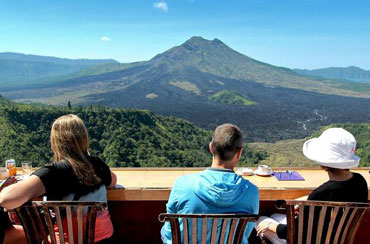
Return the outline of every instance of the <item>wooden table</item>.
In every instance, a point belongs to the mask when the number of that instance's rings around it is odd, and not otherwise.
[[[112,170],[116,173],[118,180],[118,184],[124,186],[126,190],[120,189],[108,190],[108,200],[167,200],[171,189],[176,179],[181,176],[205,170],[202,168],[123,168],[116,168]],[[328,180],[328,176],[326,172],[320,169],[304,168],[293,169],[304,177],[305,181],[278,181],[275,177],[245,176],[244,178],[250,181],[258,187],[261,200],[294,199],[308,194],[314,189]],[[352,171],[362,174],[370,187],[370,176],[369,172],[370,168],[358,168]],[[273,171],[286,171],[286,168],[274,168]]]

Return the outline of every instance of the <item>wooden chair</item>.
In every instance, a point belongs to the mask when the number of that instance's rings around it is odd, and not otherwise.
[[[63,244],[66,242],[64,234],[67,234],[69,243],[72,244],[78,243],[79,244],[90,244],[94,243],[95,233],[95,224],[97,213],[97,211],[106,209],[106,203],[102,202],[91,202],[69,201],[32,201],[14,210],[16,213],[24,229],[28,242],[32,244],[51,243],[56,244],[58,239],[56,235],[55,226],[58,228],[59,236],[59,243]],[[77,239],[73,237],[77,235]]]
[[[326,244],[353,243],[354,236],[365,212],[370,210],[370,204],[360,203],[328,202],[326,201],[286,201],[287,221],[287,234],[288,232],[287,241],[288,244],[302,244],[304,243],[309,244],[313,243],[318,244],[324,243]],[[295,217],[295,205],[298,205],[298,218]]]
[[[160,214],[158,218],[160,222],[169,221],[171,226],[172,242],[174,244],[182,244],[180,243],[188,244],[191,238],[192,243],[207,243],[207,233],[210,232],[212,244],[217,243],[229,243],[238,244],[242,242],[244,232],[248,222],[256,222],[258,219],[258,215],[244,214]],[[181,234],[179,219],[182,218],[183,230]],[[198,231],[201,227],[201,239],[198,239]],[[198,222],[202,224],[199,226]]]

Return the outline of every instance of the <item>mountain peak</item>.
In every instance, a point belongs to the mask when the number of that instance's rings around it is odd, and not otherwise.
[[[182,45],[174,47],[161,54],[156,55],[152,60],[163,60],[163,59],[167,60],[171,59],[172,60],[184,60],[186,59],[190,60],[199,59],[205,58],[200,56],[199,52],[212,54],[208,56],[217,56],[223,57],[225,54],[225,52],[230,52],[231,48],[230,48],[220,40],[216,38],[212,40],[207,40],[200,36],[193,36],[182,44]]]
[[[212,40],[207,40],[200,36],[194,36],[192,37],[184,43],[183,42],[182,46],[187,47],[193,47],[191,48],[198,47],[209,47],[218,45],[225,46],[226,46],[223,42],[216,38]]]

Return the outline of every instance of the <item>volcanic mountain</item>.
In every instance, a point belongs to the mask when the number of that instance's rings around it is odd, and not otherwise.
[[[74,105],[102,104],[107,106],[149,109],[157,113],[185,118],[205,128],[213,129],[216,125],[226,122],[236,123],[245,131],[248,139],[271,141],[287,138],[307,136],[320,126],[332,123],[370,121],[370,99],[349,97],[370,97],[370,87],[363,84],[351,88],[347,83],[321,79],[315,79],[300,75],[289,69],[270,65],[253,59],[237,52],[226,45],[218,39],[206,40],[200,37],[193,37],[180,46],[174,47],[148,61],[128,64],[105,64],[101,70],[97,66],[76,74],[70,79],[59,82],[2,92],[5,97],[22,102],[33,102],[60,105],[66,105],[69,100]]]

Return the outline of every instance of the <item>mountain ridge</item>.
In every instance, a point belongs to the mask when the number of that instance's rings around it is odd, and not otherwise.
[[[0,53],[0,88],[9,87],[16,87],[22,85],[26,85],[49,82],[51,80],[56,80],[62,77],[82,70],[88,67],[110,63],[117,64],[118,62],[112,59],[70,59],[36,55],[31,55],[9,52]]]
[[[297,73],[302,75],[306,75],[315,77],[319,77],[329,79],[335,79],[352,81],[357,82],[365,82],[370,83],[370,70],[366,70],[355,66],[350,66],[346,67],[332,67],[316,69],[308,70],[310,69],[292,69]]]
[[[78,59],[63,58],[51,56],[38,55],[32,54],[27,54],[12,52],[0,52],[0,60],[11,60],[24,61],[45,62],[50,62],[66,64],[85,65],[89,65],[103,63],[119,63],[119,62],[113,59],[86,59],[82,58]]]

